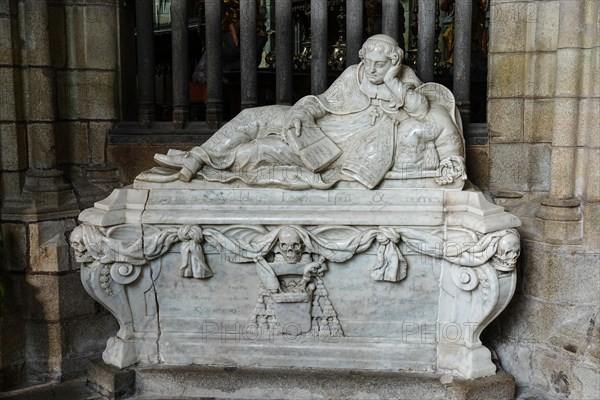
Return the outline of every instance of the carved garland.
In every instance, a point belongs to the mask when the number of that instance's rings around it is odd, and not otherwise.
[[[176,243],[180,243],[181,262],[179,268],[180,276],[188,278],[206,279],[213,276],[213,272],[207,263],[202,246],[206,242],[221,252],[228,261],[239,263],[255,262],[273,249],[277,243],[279,233],[285,226],[277,227],[269,231],[263,227],[249,226],[231,226],[221,230],[191,225],[161,229],[152,226],[154,232],[130,241],[114,238],[113,233],[126,225],[103,229],[87,224],[76,227],[71,237],[77,261],[90,264],[92,268],[103,267],[99,276],[100,284],[106,294],[112,296],[111,281],[124,285],[134,282],[140,274],[142,266],[166,253]],[[404,279],[407,273],[407,262],[399,247],[401,242],[416,253],[444,259],[454,264],[452,278],[456,286],[467,292],[475,289],[481,280],[475,271],[467,267],[478,267],[491,260],[496,254],[502,238],[519,235],[514,229],[497,231],[483,236],[475,243],[459,243],[451,242],[431,233],[410,228],[382,226],[361,231],[355,228],[343,227],[320,227],[317,233],[298,226],[290,226],[297,231],[308,251],[332,262],[343,262],[371,247],[372,243],[377,242],[377,257],[370,269],[372,280],[398,282]],[[506,272],[515,266],[505,263],[498,266],[497,270]],[[336,231],[347,232],[344,236],[327,234]]]

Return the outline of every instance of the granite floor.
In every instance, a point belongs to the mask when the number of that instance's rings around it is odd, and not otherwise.
[[[49,383],[7,392],[0,392],[0,399],[23,400],[102,400],[102,396],[93,392],[86,387],[86,377],[76,379],[59,383]]]
[[[86,387],[86,377],[81,378],[59,383],[51,383],[39,385],[32,387],[6,392],[0,392],[0,399],[21,400],[106,400],[100,395],[93,392]],[[537,400],[545,398],[544,394],[527,388],[517,387],[517,393],[516,400]],[[163,397],[159,398],[153,397],[138,396],[128,398],[131,400],[208,400],[214,398],[200,398],[180,397],[168,399]]]

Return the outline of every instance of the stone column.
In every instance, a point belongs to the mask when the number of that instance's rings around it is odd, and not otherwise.
[[[463,126],[467,127],[470,121],[470,78],[471,56],[471,30],[472,8],[472,0],[456,0],[455,5],[455,20],[454,43],[453,59],[454,61],[453,90],[456,100],[456,102],[461,114]]]
[[[257,106],[257,46],[256,15],[257,7],[256,0],[247,0],[240,3],[240,58],[241,66],[241,109]]]
[[[384,0],[382,3],[382,33],[390,36],[400,42],[399,37],[399,16],[400,6],[398,0]]]
[[[23,92],[20,76],[21,67],[17,64],[19,57],[14,45],[22,42],[20,41],[18,30],[14,29],[18,21],[17,9],[7,2],[0,2],[0,83],[1,87],[0,92],[0,173],[2,178],[0,182],[0,196],[3,208],[12,205],[18,207],[21,201],[22,176],[27,169],[27,138],[23,112],[23,99],[17,99],[14,94]]]
[[[222,59],[221,36],[221,0],[206,0],[205,5],[205,21],[207,76],[207,106],[206,117],[208,126],[213,129],[217,129],[222,119]]]
[[[135,8],[136,12],[136,39],[137,61],[138,121],[141,127],[149,127],[154,120],[155,94],[155,80],[153,18],[153,2],[145,0],[136,0]]]
[[[119,63],[118,67],[119,73],[119,101],[121,121],[138,121],[140,124],[138,99],[137,90],[137,60],[136,19],[135,15],[137,10],[134,3],[122,2],[118,12],[118,18],[117,22],[119,27],[118,44],[120,51]],[[154,89],[153,84],[150,88]]]
[[[0,215],[0,225],[2,236],[2,246],[6,255],[15,255],[16,262],[10,263],[7,258],[0,259],[0,283],[4,288],[5,294],[0,326],[0,387],[7,389],[20,385],[26,362],[24,353],[25,341],[24,324],[22,318],[22,298],[18,295],[10,295],[13,286],[13,276],[22,276],[26,270],[27,248],[27,224],[19,221],[2,221],[7,208],[15,209],[20,205],[21,197],[22,178],[27,168],[27,145],[26,128],[23,120],[22,99],[17,99],[15,93],[22,93],[18,51],[17,45],[22,43],[15,27],[18,23],[18,15],[14,2],[2,1],[0,5],[0,174],[0,197],[2,209]]]
[[[437,5],[436,0],[418,0],[418,49],[417,72],[418,77],[424,82],[434,81],[434,62],[435,40],[435,12]]]
[[[172,44],[172,73],[173,95],[173,111],[172,116],[174,128],[184,129],[189,119],[189,84],[190,80],[189,67],[188,26],[187,0],[172,0],[171,5],[171,24],[172,30],[171,34]]]
[[[360,61],[358,54],[363,42],[363,0],[346,0],[346,65],[348,66],[356,64]]]
[[[471,21],[473,9],[473,4],[471,0],[456,0],[454,12],[454,51],[453,55],[454,64],[453,89],[456,101],[462,120],[463,126],[467,127],[471,119],[471,96],[470,92],[471,86]]]
[[[315,95],[322,93],[327,89],[327,37],[328,33],[327,18],[327,2],[320,0],[312,0],[311,3],[311,87],[311,93]]]
[[[50,218],[60,215],[76,215],[78,211],[77,201],[70,185],[66,180],[62,171],[56,168],[57,163],[55,129],[55,123],[57,110],[55,84],[56,80],[56,73],[52,63],[52,56],[50,48],[50,38],[48,8],[46,1],[24,0],[18,3],[20,8],[19,28],[23,45],[21,49],[21,56],[24,67],[22,73],[24,100],[24,117],[26,122],[28,158],[28,168],[23,189],[22,198],[18,204],[5,205],[5,214],[10,212],[6,208],[13,208],[13,212],[21,215],[15,219],[24,218],[34,220],[42,218]]]
[[[581,223],[580,200],[574,196],[575,186],[575,171],[578,147],[579,126],[579,112],[581,97],[582,63],[582,44],[583,36],[581,26],[584,15],[585,2],[575,2],[568,0],[560,0],[558,45],[556,53],[556,69],[554,111],[554,123],[552,129],[552,143],[550,189],[548,197],[541,201],[541,208],[536,215],[540,221],[546,241],[553,242],[577,241],[582,238]]]
[[[278,0],[275,5],[276,20],[276,104],[291,105],[293,100],[293,93],[292,56],[293,48],[292,44],[293,38],[293,30],[291,4],[291,0]]]

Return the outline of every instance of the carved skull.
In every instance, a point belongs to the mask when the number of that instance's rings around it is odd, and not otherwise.
[[[304,245],[298,233],[294,228],[287,227],[280,230],[278,237],[279,244],[282,254],[285,260],[290,263],[296,263],[300,260],[302,253],[304,249]]]
[[[70,239],[71,245],[74,250],[76,258],[76,261],[80,262],[84,262],[88,261],[86,254],[87,250],[84,242],[83,235],[83,226],[76,226],[70,235]]]
[[[500,238],[496,252],[492,259],[492,264],[497,270],[509,272],[514,270],[517,260],[520,254],[520,240],[518,235],[512,232],[509,232]]]

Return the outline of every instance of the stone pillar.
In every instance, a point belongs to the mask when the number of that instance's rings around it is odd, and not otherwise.
[[[120,50],[119,75],[119,100],[121,121],[139,121],[139,109],[137,90],[137,47],[135,17],[136,10],[135,3],[127,2],[121,2],[118,15],[119,37],[118,36]],[[154,90],[154,85],[150,87]]]
[[[28,164],[21,200],[16,204],[5,204],[5,213],[16,213],[18,219],[24,218],[34,220],[46,217],[50,218],[61,215],[69,216],[77,214],[78,206],[73,190],[66,180],[62,171],[56,168],[57,164],[55,129],[55,122],[57,111],[55,84],[56,80],[56,71],[53,65],[50,44],[49,13],[46,1],[23,0],[18,3],[21,15],[19,28],[23,45],[21,49],[21,58],[24,65],[22,72],[23,91],[25,95],[23,108],[27,134]],[[12,212],[7,209],[13,208]]]
[[[311,87],[311,93],[315,95],[322,93],[327,89],[327,38],[328,34],[327,15],[327,3],[320,0],[312,0],[311,3]]]
[[[276,104],[291,105],[293,100],[293,87],[292,62],[293,48],[292,44],[293,38],[293,28],[292,19],[291,0],[278,0],[275,5],[276,20]]]
[[[455,3],[455,10],[454,14],[455,18],[454,43],[453,58],[454,62],[453,81],[453,91],[456,99],[456,103],[460,111],[462,119],[463,126],[468,127],[470,120],[470,90],[471,52],[472,0],[457,0]]]
[[[437,5],[436,0],[418,0],[418,49],[417,72],[418,77],[424,82],[429,82],[434,80],[434,62],[435,40],[435,13]]]
[[[382,3],[382,33],[390,36],[400,42],[399,37],[399,19],[400,5],[397,0],[384,0]]]
[[[27,167],[27,141],[25,124],[23,120],[22,99],[15,98],[14,93],[22,93],[21,80],[19,75],[18,48],[14,49],[15,44],[21,43],[18,30],[18,15],[15,2],[0,2],[0,81],[2,86],[0,94],[0,194],[3,209],[9,204],[16,207],[21,200],[22,179]],[[22,317],[23,301],[18,291],[11,293],[13,285],[13,275],[24,274],[27,252],[26,223],[0,221],[2,237],[0,245],[5,254],[14,254],[20,265],[10,265],[4,257],[0,259],[0,284],[4,289],[3,308],[0,312],[0,387],[7,389],[19,385],[25,372],[25,335]],[[0,220],[4,219],[0,213]]]
[[[536,215],[543,230],[546,241],[553,242],[576,241],[582,239],[581,223],[580,200],[574,197],[575,183],[575,169],[578,150],[579,122],[579,111],[581,99],[582,63],[583,59],[582,55],[583,36],[580,23],[584,20],[585,2],[574,2],[567,0],[560,0],[560,9],[558,47],[556,53],[556,69],[554,111],[554,122],[552,132],[552,147],[549,196],[541,201],[541,208]]]
[[[190,80],[189,67],[188,26],[187,0],[172,0],[171,5],[171,15],[172,63],[173,97],[173,115],[172,113],[173,125],[178,129],[184,129],[189,119],[189,84]]]
[[[348,66],[356,64],[360,61],[358,53],[363,43],[363,0],[346,0],[346,65]]]
[[[257,88],[257,46],[256,15],[257,7],[256,0],[248,0],[240,3],[240,31],[241,93],[241,108],[243,109],[256,106],[258,101]]]
[[[207,73],[207,106],[206,117],[208,126],[213,129],[217,129],[222,119],[222,59],[221,36],[221,0],[206,0],[205,5],[205,22]]]
[[[137,63],[138,121],[141,127],[149,127],[154,120],[155,94],[154,34],[153,33],[153,2],[145,0],[136,0],[135,4],[136,16],[136,43]]]
[[[17,99],[13,94],[23,92],[22,81],[20,77],[21,68],[17,64],[19,57],[13,45],[20,42],[18,28],[18,16],[16,6],[6,1],[0,3],[0,80],[2,87],[0,91],[0,172],[2,176],[0,183],[0,195],[2,199],[2,207],[6,208],[8,204],[18,208],[21,202],[22,177],[27,169],[27,137],[23,114],[24,98]]]

